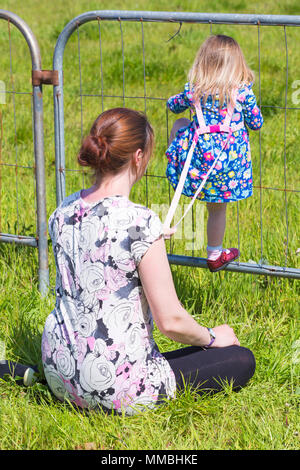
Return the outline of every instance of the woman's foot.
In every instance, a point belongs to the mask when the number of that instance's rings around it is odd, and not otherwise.
[[[38,370],[35,366],[31,366],[25,365],[10,361],[4,360],[6,361],[0,361],[0,378],[5,378],[5,376],[10,376],[15,378],[16,382],[21,385],[28,386],[32,385],[37,379],[37,374]]]
[[[220,255],[218,258],[214,259],[207,259],[207,263],[208,267],[211,272],[216,272],[223,269],[231,262],[238,258],[240,254],[239,250],[236,248],[229,248],[231,249],[226,249],[222,250]]]

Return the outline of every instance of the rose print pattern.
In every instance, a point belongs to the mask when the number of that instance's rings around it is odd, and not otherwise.
[[[137,271],[138,264],[152,243],[163,234],[162,225],[157,215],[146,207],[133,203],[123,196],[108,197],[92,204],[85,203],[78,192],[65,199],[49,218],[49,231],[52,242],[57,271],[56,282],[56,305],[46,320],[42,340],[42,358],[46,379],[51,390],[61,400],[67,399],[81,407],[96,408],[100,406],[108,410],[125,411],[128,415],[155,406],[161,397],[174,397],[176,388],[175,377],[167,361],[159,352],[153,338],[153,319]]]
[[[252,196],[252,165],[251,160],[248,128],[255,130],[259,129],[263,124],[263,118],[256,102],[256,98],[252,90],[252,85],[240,87],[232,119],[236,125],[244,121],[245,127],[235,132],[230,136],[229,141],[203,189],[198,196],[200,200],[219,203],[236,201]],[[170,110],[175,113],[180,113],[190,107],[192,114],[192,120],[189,125],[178,130],[175,138],[166,151],[168,161],[166,175],[173,188],[177,187],[184,164],[198,123],[196,114],[193,107],[193,94],[189,83],[187,83],[183,92],[169,98],[167,105]],[[215,158],[221,150],[223,142],[229,135],[220,133],[201,134],[195,149],[183,190],[184,195],[192,197],[209,170]],[[227,107],[226,102],[220,111],[218,99],[213,105],[211,96],[208,97],[205,105],[201,102],[204,119],[207,125],[214,125],[222,123],[227,113]]]

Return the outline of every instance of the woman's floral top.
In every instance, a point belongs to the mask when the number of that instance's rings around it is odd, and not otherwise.
[[[197,199],[209,202],[227,202],[240,200],[252,196],[252,169],[248,130],[246,126],[231,135],[228,143]],[[199,125],[193,105],[193,91],[188,82],[183,92],[168,99],[167,106],[173,113],[180,113],[190,107],[192,114],[192,121],[188,126],[179,129],[174,140],[166,151],[168,162],[166,174],[169,181],[175,190],[178,183],[195,131],[195,127]],[[208,133],[200,136],[194,152],[183,190],[184,195],[192,197],[209,170],[215,158],[222,148],[222,144],[229,134],[215,133]],[[240,87],[232,118],[232,122],[236,125],[243,121],[250,129],[256,130],[260,129],[263,123],[263,118],[257,105],[255,96],[252,90],[252,85]],[[227,113],[227,107],[226,102],[220,110],[218,98],[213,105],[212,97],[208,96],[206,104],[200,102],[204,118],[207,125],[215,125],[223,123]]]
[[[49,218],[49,232],[52,240],[56,267],[56,306],[46,320],[42,341],[42,356],[45,375],[50,388],[59,399],[67,399],[81,407],[95,408],[99,406],[130,414],[141,408],[154,406],[161,397],[173,397],[176,389],[175,378],[167,360],[160,354],[152,336],[153,325],[152,316],[140,281],[137,268],[141,259],[153,242],[163,234],[160,218],[148,208],[133,203],[125,196],[106,197],[95,203],[89,204],[83,201],[78,192],[65,199]]]

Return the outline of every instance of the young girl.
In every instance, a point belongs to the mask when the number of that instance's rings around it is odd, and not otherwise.
[[[181,119],[175,122],[171,134],[172,142],[166,152],[168,163],[166,174],[172,186],[176,188],[193,139],[196,143],[186,180],[182,191],[185,196],[192,197],[203,180],[209,174],[207,181],[197,198],[207,203],[208,214],[207,231],[207,263],[211,272],[218,271],[239,256],[239,252],[236,248],[224,249],[222,246],[226,222],[226,203],[245,199],[252,195],[252,169],[247,125],[251,129],[256,130],[261,128],[263,119],[252,89],[254,75],[247,65],[239,45],[233,38],[222,35],[208,37],[199,50],[189,74],[189,80],[183,92],[169,98],[167,105],[172,112],[181,113],[189,107],[192,113],[192,121]],[[209,173],[212,164],[215,168]]]
[[[89,134],[83,141],[78,158],[80,164],[95,170],[95,182],[90,188],[79,190],[66,198],[50,217],[49,228],[56,264],[56,305],[46,320],[42,341],[42,356],[45,375],[50,388],[60,400],[67,399],[84,408],[98,408],[129,414],[154,406],[167,397],[174,397],[176,391],[189,384],[201,393],[204,389],[212,391],[220,390],[224,381],[232,382],[237,389],[245,385],[255,371],[255,360],[251,351],[241,346],[233,330],[227,325],[218,325],[212,330],[200,325],[181,305],[175,291],[163,237],[163,227],[158,217],[152,210],[129,200],[131,188],[143,176],[153,148],[153,131],[145,116],[133,110],[121,108],[104,111],[96,120]],[[161,332],[176,341],[191,346],[164,353],[159,351],[153,337],[153,319]]]

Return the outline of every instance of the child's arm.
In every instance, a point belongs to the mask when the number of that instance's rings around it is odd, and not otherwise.
[[[190,105],[190,103],[187,97],[185,91],[181,93],[177,94],[169,98],[167,102],[167,106],[172,112],[177,114],[182,112],[187,109]]]
[[[239,95],[238,100],[242,105],[244,118],[245,122],[249,128],[253,130],[257,130],[261,128],[263,124],[263,117],[259,108],[257,104],[256,98],[252,90],[252,85],[246,86],[244,91]]]

